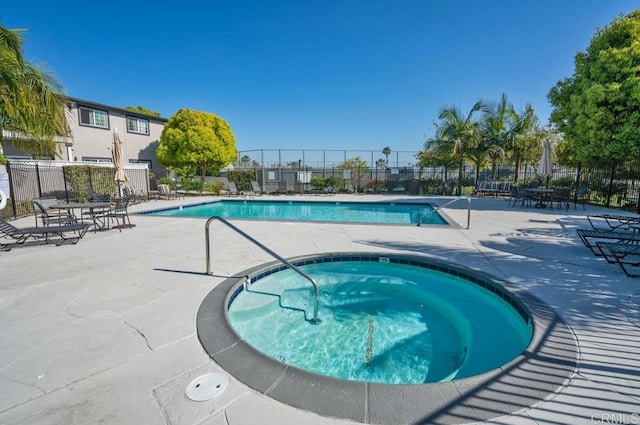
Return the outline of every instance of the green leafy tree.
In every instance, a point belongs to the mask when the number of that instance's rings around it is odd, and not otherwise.
[[[524,132],[516,134],[510,144],[510,149],[508,155],[509,159],[514,163],[514,183],[517,183],[520,167],[524,164],[532,164],[539,161],[542,149],[544,139],[556,140],[557,135],[551,130],[540,127],[537,123],[537,119],[535,119],[530,128]]]
[[[63,93],[63,88],[54,75],[47,71],[43,65],[34,65],[25,60],[23,54],[23,30],[10,30],[0,24],[0,161],[4,158],[2,154],[3,137],[2,129],[18,135],[11,143],[30,154],[37,155],[44,154],[55,155],[55,138],[68,136],[70,132],[65,115],[66,97]]]
[[[359,192],[361,186],[363,174],[370,169],[367,162],[359,157],[355,157],[347,160],[345,162],[338,164],[337,168],[343,170],[351,170],[351,182],[355,187],[357,192]]]
[[[459,169],[458,178],[458,183],[456,193],[459,197],[462,193],[462,187],[463,173],[465,161],[472,153],[474,149],[477,149],[482,138],[482,132],[480,120],[475,119],[475,115],[486,107],[482,101],[477,101],[472,107],[466,116],[457,108],[453,106],[445,107],[441,108],[438,117],[440,122],[437,126],[437,133],[436,137],[441,141],[443,149],[452,151],[456,156]]]
[[[156,117],[160,117],[162,113],[154,111],[153,111],[146,108],[142,106],[132,107],[134,106],[127,106],[123,109],[127,110],[141,113],[147,115]]]
[[[596,159],[608,159],[614,161],[640,156],[640,64],[640,9],[625,16],[618,17],[609,25],[596,31],[586,51],[577,53],[575,57],[575,69],[573,75],[558,82],[548,93],[548,98],[554,107],[550,118],[570,146],[563,146],[575,159],[586,162]]]
[[[215,114],[187,109],[181,109],[165,124],[156,153],[159,162],[166,166],[178,168],[194,166],[199,167],[203,184],[206,170],[211,167],[220,168],[229,164],[236,157],[235,138],[231,129],[225,120]]]

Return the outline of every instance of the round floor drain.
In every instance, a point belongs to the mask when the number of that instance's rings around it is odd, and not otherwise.
[[[188,398],[194,401],[206,401],[216,397],[225,391],[229,383],[229,379],[227,375],[216,373],[209,373],[200,376],[192,381],[186,388],[186,394]]]

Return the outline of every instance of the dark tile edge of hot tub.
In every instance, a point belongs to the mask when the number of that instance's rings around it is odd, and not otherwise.
[[[486,420],[527,409],[560,389],[576,368],[577,350],[575,336],[556,312],[546,303],[523,289],[482,272],[427,257],[365,252],[342,252],[310,255],[289,259],[294,265],[332,257],[344,261],[357,258],[367,258],[371,261],[382,256],[406,264],[423,263],[457,275],[472,275],[484,281],[506,288],[511,293],[533,322],[533,335],[531,343],[521,355],[499,369],[478,376],[441,383],[400,385],[378,384],[341,380],[311,373],[279,362],[259,352],[242,340],[229,325],[226,316],[227,307],[244,279],[229,278],[218,285],[204,298],[197,315],[198,336],[205,350],[214,361],[235,378],[253,389],[285,404],[326,416],[346,419],[365,423],[388,424],[427,423],[442,424],[456,424]],[[242,273],[252,277],[262,276],[282,264],[274,262],[253,268]]]

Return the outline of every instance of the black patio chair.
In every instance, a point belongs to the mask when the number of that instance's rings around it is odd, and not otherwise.
[[[574,208],[577,208],[577,203],[581,203],[583,207],[583,212],[585,209],[585,204],[588,199],[590,191],[588,187],[584,186],[580,186],[576,189],[574,197]]]
[[[76,218],[70,210],[55,210],[51,209],[51,206],[60,204],[56,197],[44,197],[42,198],[37,198],[32,200],[33,209],[36,216],[36,226],[38,226],[38,216],[43,226],[47,227],[53,225],[61,226],[62,225],[74,224],[78,222],[77,217]]]
[[[124,197],[113,199],[112,205],[109,211],[106,215],[109,220],[115,220],[116,224],[113,228],[118,228],[121,233],[122,228],[132,228],[133,226],[130,221],[128,210],[129,198]],[[122,220],[122,224],[120,224],[119,220]]]
[[[554,187],[550,202],[552,210],[554,202],[558,208],[562,208],[564,204],[564,207],[568,212],[571,200],[571,188],[555,188]]]

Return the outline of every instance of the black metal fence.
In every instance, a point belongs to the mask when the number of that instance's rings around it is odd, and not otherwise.
[[[401,167],[378,167],[361,170],[355,169],[298,167],[294,165],[288,167],[252,168],[263,191],[268,193],[279,192],[302,192],[314,189],[313,178],[330,179],[338,191],[379,193],[392,192],[402,192],[415,195],[435,195],[446,194],[446,187],[457,187],[458,168],[433,167],[421,168],[413,166]],[[523,164],[517,171],[513,165],[497,165],[484,168],[477,174],[478,182],[487,181],[507,181],[516,184],[527,184],[536,182],[542,186],[572,188],[574,192],[579,188],[586,189],[585,201],[592,204],[610,207],[620,208],[640,213],[640,158],[627,161],[615,163],[604,162],[576,168],[554,167],[552,175],[545,177],[537,176],[537,165]],[[476,184],[476,170],[474,166],[468,165],[462,170],[464,194],[471,195]]]
[[[420,168],[415,166],[395,167],[369,167],[362,169],[322,168],[294,163],[287,167],[253,167],[239,168],[252,171],[262,190],[268,193],[297,193],[313,190],[318,180],[329,182],[334,190],[348,192],[389,193],[403,193],[415,195],[433,195],[446,194],[446,188],[457,187],[458,169],[439,167]],[[536,165],[524,164],[516,171],[513,165],[497,165],[484,168],[477,173],[478,181],[506,181],[523,184],[535,181],[544,186],[577,188],[582,187],[588,189],[585,201],[592,204],[640,212],[640,157],[617,163],[604,162],[574,169],[555,167],[551,176],[544,178],[537,176]],[[21,216],[30,213],[32,199],[44,196],[53,196],[66,201],[85,200],[91,192],[115,194],[118,189],[113,182],[114,168],[109,164],[67,163],[57,161],[18,161],[7,164],[10,187],[10,207],[0,211],[3,215]],[[142,164],[127,164],[126,169],[129,179],[128,185],[137,193],[148,194],[150,187],[149,170]],[[466,195],[472,194],[476,181],[476,171],[474,166],[464,166],[462,186]]]
[[[640,193],[640,157],[625,161],[613,162],[603,162],[580,166],[574,169],[555,167],[549,179],[537,177],[535,166],[526,165],[520,170],[517,182],[522,183],[537,181],[542,185],[547,185],[551,187],[568,187],[574,189],[581,187],[587,189],[586,202],[596,205],[619,208],[640,213],[639,197]],[[481,174],[481,180],[515,181],[515,172],[511,165],[485,169]]]
[[[114,182],[115,170],[111,164],[98,164],[52,161],[11,161],[6,166],[9,177],[9,206],[1,212],[5,216],[11,215],[18,217],[32,213],[32,200],[39,197],[53,196],[66,202],[83,201],[89,199],[91,193],[117,195],[119,190],[118,186]],[[127,164],[125,168],[129,181],[126,186],[133,187],[136,193],[148,194],[150,181],[147,167],[142,164]]]

